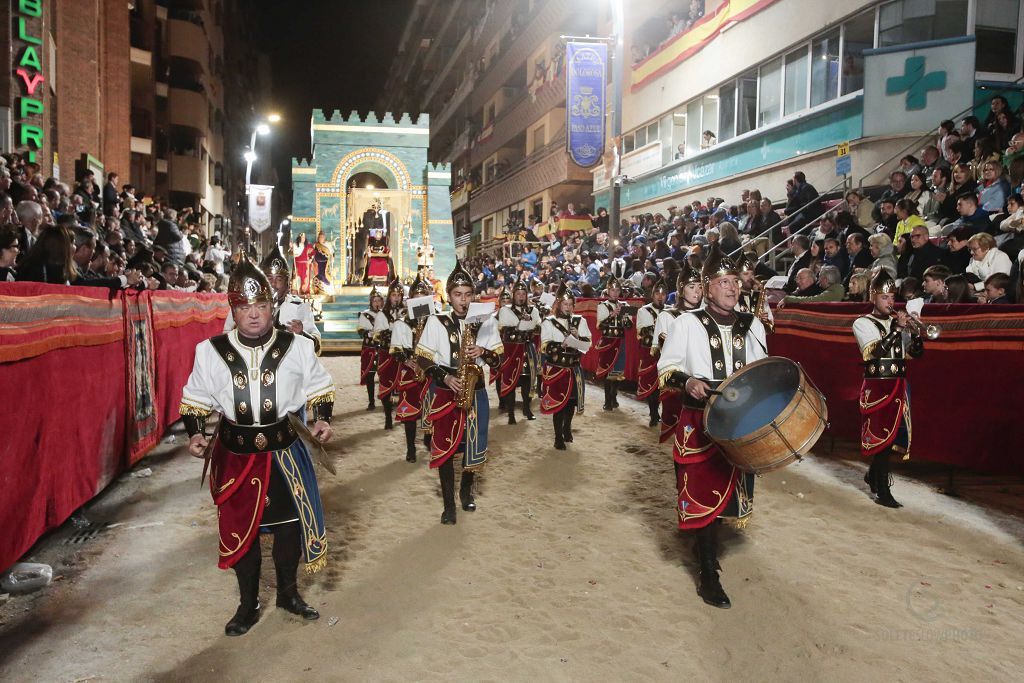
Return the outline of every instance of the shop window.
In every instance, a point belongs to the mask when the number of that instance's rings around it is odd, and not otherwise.
[[[739,101],[736,125],[738,135],[751,131],[756,127],[757,115],[757,96],[758,80],[756,70],[739,77]]]
[[[881,6],[879,16],[879,46],[883,47],[962,36],[966,35],[967,29],[968,0],[898,0]]]
[[[721,142],[732,138],[735,134],[736,100],[736,82],[723,85],[719,90],[719,108],[718,137]]]
[[[700,149],[707,149],[717,143],[718,129],[718,122],[719,100],[717,94],[708,94],[703,97],[701,101],[701,112],[702,116]]]
[[[1020,0],[985,0],[977,3],[977,14],[975,24],[976,46],[976,70],[982,72],[1013,74],[1018,73],[1017,37],[1018,19],[1020,8]]]
[[[874,47],[875,14],[873,10],[863,13],[843,24],[843,39],[844,45],[842,58],[841,81],[841,91],[843,95],[862,90],[864,86],[864,51]]]
[[[687,129],[686,132],[686,148],[689,154],[695,153],[701,149],[702,128],[701,127],[701,99],[699,98],[694,100],[687,105],[686,114]]]
[[[838,96],[839,68],[839,31],[835,30],[812,42],[811,67],[811,107],[816,106],[834,99]]]

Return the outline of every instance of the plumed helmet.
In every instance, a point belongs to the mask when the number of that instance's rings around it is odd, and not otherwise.
[[[652,295],[655,293],[661,293],[666,294],[668,290],[667,283],[663,277],[659,276],[654,282],[651,288]]]
[[[512,299],[512,294],[508,288],[503,285],[498,293],[498,297],[499,303],[503,304],[507,303],[511,303]]]
[[[738,276],[739,272],[734,262],[724,253],[716,242],[711,245],[703,265],[702,272],[702,280],[706,289],[712,279],[728,275]]]
[[[683,263],[680,269],[677,279],[677,292],[681,292],[687,284],[702,284],[701,273],[690,265],[688,260]]]
[[[530,289],[529,285],[528,278],[523,274],[515,280],[512,286],[512,292],[522,291],[529,293]]]
[[[279,246],[276,245],[274,249],[264,258],[260,264],[260,270],[268,277],[275,275],[283,275],[288,276],[290,272],[290,268],[287,260],[281,251]]]
[[[405,290],[403,285],[400,279],[397,276],[390,284],[388,290],[388,295],[396,292],[405,295]]]
[[[750,257],[744,250],[741,254],[736,263],[736,267],[741,274],[746,273],[752,273],[756,272],[756,261],[750,258]]]
[[[451,292],[455,287],[463,286],[474,287],[474,281],[472,275],[465,268],[461,260],[457,260],[455,267],[449,276],[446,282],[446,291]]]
[[[272,302],[273,294],[267,277],[249,259],[243,250],[240,254],[238,262],[233,268],[229,279],[227,292],[229,305],[233,307],[245,304],[253,304],[263,302]]]
[[[621,290],[623,289],[623,282],[614,276],[610,276],[607,281],[605,285],[605,291],[614,288]]]

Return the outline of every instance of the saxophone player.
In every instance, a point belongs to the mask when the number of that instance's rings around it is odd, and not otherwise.
[[[736,263],[742,288],[736,308],[738,312],[755,314],[765,327],[766,332],[770,334],[774,331],[774,318],[767,301],[767,294],[762,283],[756,277],[756,262],[751,259],[744,251]]]
[[[467,323],[466,317],[474,295],[474,280],[460,261],[446,281],[447,295],[451,305],[450,311],[433,315],[427,320],[415,349],[418,364],[430,381],[431,399],[428,418],[432,431],[430,454],[430,469],[438,469],[444,503],[441,524],[456,524],[456,513],[454,495],[454,454],[461,454],[462,473],[460,487],[460,501],[464,511],[474,511],[476,507],[472,491],[475,472],[483,466],[487,459],[489,408],[486,388],[481,372],[471,374],[463,371],[467,365],[497,367],[503,350],[495,317],[490,317],[479,323]],[[471,392],[470,404],[464,408],[458,404],[457,397],[464,392]],[[464,387],[459,377],[475,374],[474,387]]]
[[[541,346],[543,358],[541,413],[553,415],[555,435],[554,448],[565,451],[567,442],[573,442],[571,425],[574,412],[582,413],[584,409],[585,388],[580,361],[591,345],[591,336],[586,320],[581,316],[574,314],[575,297],[563,282],[557,292],[552,314],[543,321],[541,331]]]

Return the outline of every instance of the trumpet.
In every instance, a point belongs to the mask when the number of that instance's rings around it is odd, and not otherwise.
[[[909,314],[907,317],[908,323],[907,325],[915,335],[922,336],[929,340],[934,340],[940,337],[941,333],[941,327],[935,324],[927,324],[916,314]]]

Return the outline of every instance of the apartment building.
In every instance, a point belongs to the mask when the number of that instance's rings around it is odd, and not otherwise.
[[[553,202],[564,208],[567,202],[590,203],[592,174],[574,165],[566,155],[564,49],[563,35],[595,34],[607,10],[603,6],[574,0],[452,0],[448,2],[419,1],[412,10],[376,111],[429,113],[431,126],[430,161],[451,164],[453,182],[451,200],[457,244],[461,254],[504,233],[507,225],[525,222],[532,215],[548,216]]]
[[[853,166],[847,182],[853,185],[880,185],[903,153],[918,156],[930,129],[942,121],[974,112],[984,121],[992,95],[1004,94],[1014,109],[1021,103],[1020,80],[1024,55],[1020,0],[856,0],[840,3],[811,0],[706,0],[700,19],[669,38],[666,34],[673,15],[686,14],[690,0],[634,0],[626,6],[626,48],[632,59],[626,70],[623,171],[630,177],[622,192],[622,215],[657,211],[681,202],[715,196],[734,204],[743,189],[758,188],[775,202],[785,201],[785,182],[798,169],[822,192],[843,184],[835,165],[837,145],[848,142]],[[950,67],[934,67],[942,84],[913,106],[890,93],[881,112],[873,93],[905,78],[904,63],[920,44],[954,46],[974,36],[974,70],[956,78]],[[868,54],[899,53],[900,61],[885,74],[865,72]],[[969,91],[966,108],[940,106],[938,95],[965,82]],[[608,181],[602,170],[594,174],[594,204],[608,202]],[[919,107],[916,125],[900,124]]]

